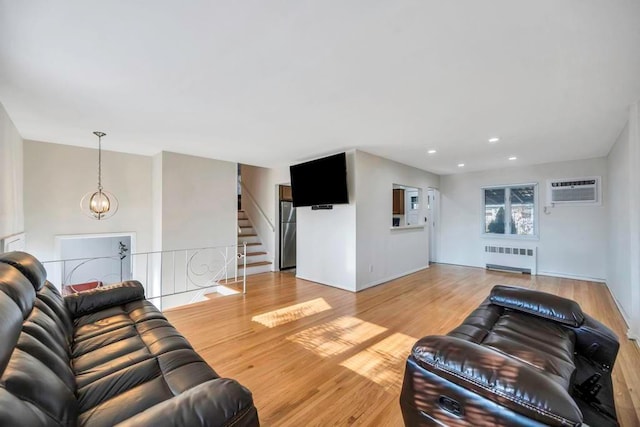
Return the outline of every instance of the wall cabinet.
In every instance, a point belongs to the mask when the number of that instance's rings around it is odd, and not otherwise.
[[[405,193],[404,189],[393,189],[393,204],[392,213],[395,215],[403,215],[405,212]]]
[[[293,200],[292,195],[292,191],[291,186],[280,185],[279,190],[279,200],[282,201],[291,201]]]

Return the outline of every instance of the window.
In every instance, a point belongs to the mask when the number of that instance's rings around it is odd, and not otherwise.
[[[483,234],[488,235],[521,236],[528,236],[532,237],[537,235],[536,215],[537,191],[537,184],[523,184],[511,186],[483,188],[484,216],[484,227]]]
[[[393,184],[392,189],[392,227],[420,226],[424,224],[421,220],[422,217],[420,209],[421,189],[404,185]]]

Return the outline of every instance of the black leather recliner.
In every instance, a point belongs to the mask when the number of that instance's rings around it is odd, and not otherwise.
[[[221,378],[202,360],[185,339],[152,304],[145,300],[143,286],[134,280],[63,298],[55,287],[46,280],[46,272],[41,263],[29,254],[17,252],[0,255],[0,426],[167,426],[259,426],[257,412],[250,392],[234,380]]]
[[[582,311],[577,302],[549,294],[515,287],[495,286],[488,298],[457,327],[446,336],[426,336],[415,344],[407,362],[400,400],[405,426],[572,426],[617,427],[611,373],[619,347],[618,339],[612,331]]]

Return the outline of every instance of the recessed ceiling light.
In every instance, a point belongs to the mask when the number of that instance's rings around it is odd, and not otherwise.
[[[463,163],[459,163],[457,166],[460,168],[464,167],[466,165]]]
[[[513,161],[513,160],[517,160],[517,157],[516,156],[512,156],[508,158],[508,160]]]
[[[490,144],[491,143],[496,143],[500,141],[501,140],[497,137],[493,137],[488,140]]]
[[[435,154],[437,151],[434,149],[430,149],[429,151],[428,149],[428,154]]]

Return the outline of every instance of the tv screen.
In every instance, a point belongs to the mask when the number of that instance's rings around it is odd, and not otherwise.
[[[321,205],[342,204],[349,204],[347,185],[346,156],[344,152],[335,155],[292,166],[290,168],[292,195],[293,203],[294,207]]]

